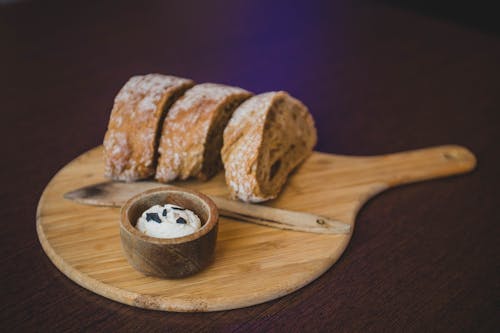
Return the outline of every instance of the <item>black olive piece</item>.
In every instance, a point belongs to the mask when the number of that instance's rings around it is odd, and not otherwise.
[[[148,222],[152,220],[156,222],[157,223],[161,223],[161,219],[158,215],[157,213],[146,213],[146,219]]]
[[[172,206],[171,208],[175,210],[179,210],[183,211],[186,209],[184,208]]]
[[[167,216],[167,209],[164,209],[162,213],[162,216],[165,216],[163,217]]]
[[[187,224],[187,222],[184,218],[180,217],[178,219],[177,217],[176,223],[183,224]]]

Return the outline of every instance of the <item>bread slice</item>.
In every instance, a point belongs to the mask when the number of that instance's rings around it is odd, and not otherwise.
[[[222,144],[223,131],[233,112],[237,106],[252,95],[247,91],[239,88],[210,83],[203,83],[195,86],[187,91],[172,107],[164,121],[159,147],[160,155],[156,172],[156,180],[163,182],[169,182],[175,179],[186,179],[190,177],[196,177],[205,181],[213,176],[222,166],[220,151]]]
[[[105,177],[128,182],[149,177],[154,175],[157,155],[158,136],[160,132],[160,127],[167,111],[170,106],[185,90],[194,85],[193,81],[181,78],[156,74],[147,74],[149,75],[131,77],[116,96],[104,142]]]
[[[224,143],[222,151],[222,159],[224,164],[226,181],[229,186],[232,197],[248,202],[260,202],[274,198],[278,195],[292,170],[307,157],[310,155],[317,140],[317,136],[313,119],[306,106],[286,93],[281,91],[261,94],[247,100],[235,111],[224,132]]]

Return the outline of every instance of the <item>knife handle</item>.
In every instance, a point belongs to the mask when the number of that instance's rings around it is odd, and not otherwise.
[[[260,205],[256,205],[239,202],[215,196],[209,196],[214,202],[219,210],[219,214],[223,216],[271,227],[288,230],[317,233],[330,234],[347,234],[351,232],[351,226],[345,223],[317,215],[306,213],[292,211]]]

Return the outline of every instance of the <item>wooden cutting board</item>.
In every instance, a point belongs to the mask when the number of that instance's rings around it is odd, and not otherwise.
[[[103,181],[102,146],[85,153],[61,169],[48,184],[40,199],[37,211],[37,232],[43,249],[58,269],[81,286],[115,301],[143,308],[171,311],[217,311],[249,306],[271,300],[292,292],[308,284],[329,269],[339,259],[350,239],[350,235],[327,235],[287,231],[221,218],[214,264],[195,276],[177,280],[165,280],[144,276],[129,265],[122,252],[119,234],[119,208],[85,206],[63,199],[63,194],[76,188]],[[467,172],[475,167],[475,156],[460,146],[442,146],[433,148],[373,157],[347,157],[316,152],[293,174],[280,197],[266,204],[276,207],[319,214],[354,225],[357,212],[367,200],[382,191],[396,185]],[[226,196],[227,192],[222,173],[208,182],[189,181],[173,184],[198,190],[208,194]]]

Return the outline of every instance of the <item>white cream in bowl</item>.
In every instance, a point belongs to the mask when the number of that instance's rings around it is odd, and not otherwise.
[[[140,231],[149,236],[159,238],[175,238],[185,236],[195,232],[201,228],[201,223],[199,218],[193,211],[175,205],[167,204],[163,206],[159,205],[155,205],[146,210],[137,221],[136,228]]]

